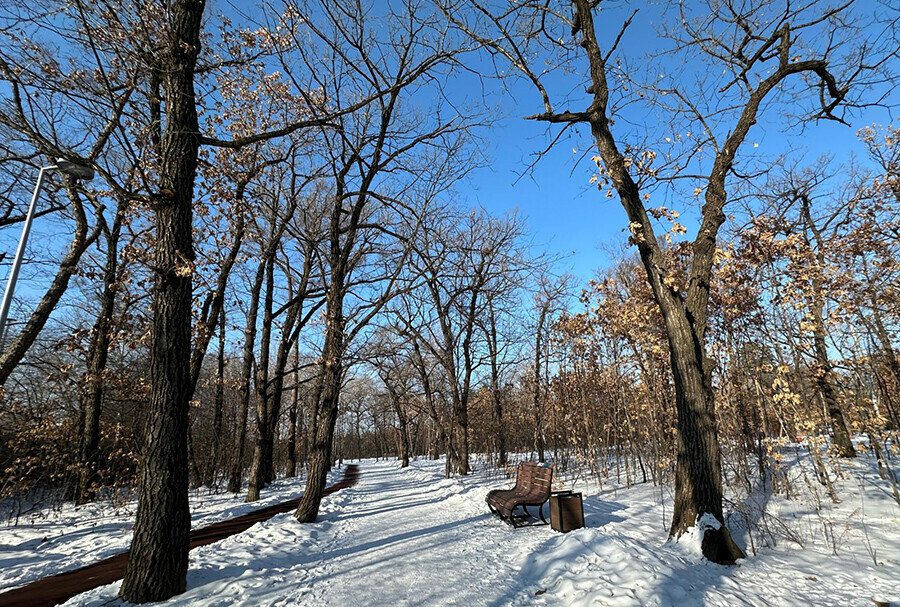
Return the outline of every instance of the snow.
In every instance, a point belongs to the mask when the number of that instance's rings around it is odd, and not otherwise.
[[[130,545],[137,502],[133,499],[129,501],[100,501],[80,506],[68,504],[62,509],[44,509],[22,516],[18,525],[0,525],[0,591],[23,585],[41,578],[79,568],[126,551]],[[302,495],[305,479],[282,479],[273,483],[256,503],[244,503],[246,491],[236,495],[228,493],[215,493],[204,487],[190,492],[190,506],[192,517],[192,528],[197,529]],[[337,481],[342,471],[336,470],[329,475],[329,484]]]
[[[443,479],[443,462],[421,460],[402,470],[396,462],[362,461],[359,484],[324,498],[318,523],[302,526],[288,512],[221,542],[191,551],[186,593],[164,603],[172,605],[313,605],[349,607],[367,605],[567,606],[572,605],[707,605],[716,606],[873,605],[873,600],[900,602],[900,507],[876,484],[869,461],[846,463],[846,478],[835,480],[842,502],[834,505],[811,494],[793,499],[765,495],[767,517],[779,516],[786,529],[766,534],[755,530],[753,553],[734,567],[717,566],[701,558],[698,532],[684,534],[677,542],[665,540],[672,499],[667,491],[647,484],[628,487],[566,484],[584,494],[586,528],[563,534],[542,526],[514,530],[488,513],[483,499],[489,489],[512,484],[498,473],[481,471],[467,478]],[[130,519],[79,508],[33,523],[0,529],[0,584],[7,587],[58,571],[62,559],[92,560],[91,547],[127,546]],[[245,510],[232,496],[207,496],[197,505],[194,522],[205,524]],[[75,597],[66,605],[120,605],[117,582]],[[293,496],[303,487],[299,481],[281,481],[266,494],[266,503]],[[741,547],[749,545],[749,536],[733,520],[729,522]],[[66,534],[54,534],[68,525],[75,525]]]

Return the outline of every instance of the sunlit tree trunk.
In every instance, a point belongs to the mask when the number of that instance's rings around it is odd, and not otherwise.
[[[190,380],[192,272],[192,205],[199,144],[199,129],[194,88],[194,72],[201,44],[200,35],[204,0],[172,0],[167,9],[169,32],[166,38],[164,79],[166,116],[159,170],[159,189],[154,200],[156,232],[155,271],[149,374],[151,387],[137,512],[128,563],[120,591],[123,600],[139,603],[164,600],[184,591],[186,586],[190,516],[188,503],[187,444],[188,410],[191,389]]]

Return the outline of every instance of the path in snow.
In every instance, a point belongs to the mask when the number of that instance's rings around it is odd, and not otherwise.
[[[364,462],[359,484],[323,500],[318,523],[301,525],[287,512],[227,539],[192,551],[186,592],[164,604],[215,607],[238,605],[269,606],[464,606],[499,607],[529,605],[552,607],[613,606],[805,607],[809,605],[871,606],[873,597],[896,603],[900,548],[896,502],[874,490],[865,493],[865,520],[849,480],[842,487],[845,501],[809,514],[805,500],[779,500],[780,514],[796,514],[784,519],[804,545],[795,545],[785,540],[734,567],[720,567],[702,560],[697,533],[685,535],[679,543],[666,542],[667,512],[671,512],[671,499],[650,485],[585,493],[586,528],[562,535],[545,526],[514,530],[489,514],[483,500],[488,490],[508,483],[487,474],[443,480],[441,462],[421,460],[404,470],[395,462]],[[75,597],[67,605],[99,607],[118,605],[118,582]],[[815,543],[818,520],[826,515],[843,529],[839,555]]]
[[[326,515],[323,520],[332,525],[333,534],[321,548],[321,554],[309,565],[308,576],[300,593],[284,597],[280,604],[287,605],[302,597],[302,604],[342,607],[365,604],[392,605],[448,605],[491,606],[505,603],[520,590],[519,568],[515,564],[516,558],[505,558],[511,534],[515,534],[514,553],[520,554],[523,548],[530,551],[549,538],[548,527],[514,530],[488,513],[480,491],[461,491],[457,481],[436,481],[432,474],[410,470],[398,470],[396,462],[366,464],[358,486],[339,497],[346,503],[341,511]]]
[[[282,606],[305,605],[347,607],[369,606],[456,605],[492,607],[511,604],[514,596],[522,593],[527,582],[519,577],[524,559],[557,534],[545,526],[514,530],[488,512],[483,500],[488,488],[483,485],[472,487],[436,477],[434,470],[399,469],[396,462],[365,462],[357,485],[324,499],[317,524],[301,525],[289,514],[280,515],[215,544],[192,551],[186,592],[163,604],[223,607],[227,605]],[[67,605],[106,607],[123,604],[116,597],[118,582],[75,597]],[[502,556],[514,545],[511,557]]]

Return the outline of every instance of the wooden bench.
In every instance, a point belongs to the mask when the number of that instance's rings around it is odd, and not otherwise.
[[[530,517],[527,506],[537,506],[538,514],[543,524],[549,524],[542,513],[542,507],[549,499],[551,494],[553,467],[531,462],[521,462],[517,467],[516,484],[512,489],[502,490],[493,490],[488,493],[486,501],[491,512],[499,516],[514,527],[523,526],[525,520]],[[514,511],[518,507],[522,508],[524,515],[515,515]]]

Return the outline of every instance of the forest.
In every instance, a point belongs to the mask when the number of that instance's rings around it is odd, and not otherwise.
[[[192,494],[231,494],[254,504],[285,479],[297,479],[302,497],[291,519],[298,524],[319,521],[332,469],[348,462],[435,462],[445,480],[484,475],[506,480],[522,458],[552,463],[561,477],[585,483],[587,492],[640,485],[669,494],[660,542],[702,528],[702,557],[724,566],[755,557],[765,525],[789,528],[791,523],[745,505],[759,491],[788,500],[813,491],[820,509],[846,500],[856,466],[872,465],[872,486],[896,521],[900,506],[900,128],[896,122],[900,8],[888,1],[687,0],[657,5],[599,0],[410,0],[384,1],[278,0],[249,4],[208,0],[41,0],[0,6],[0,276],[9,273],[0,333],[0,523],[10,530],[36,513],[135,502],[128,566],[118,595],[134,604],[168,599],[187,590]],[[606,220],[587,249],[546,244],[516,194],[547,175],[543,196],[572,192],[575,208],[603,205]],[[492,166],[509,166],[491,151],[512,144],[523,155],[513,172],[484,177]],[[476,192],[484,179],[507,192],[502,200],[481,200]],[[825,524],[824,544],[837,555],[843,535]],[[737,542],[734,520],[757,534]],[[850,144],[828,146],[836,131]]]

